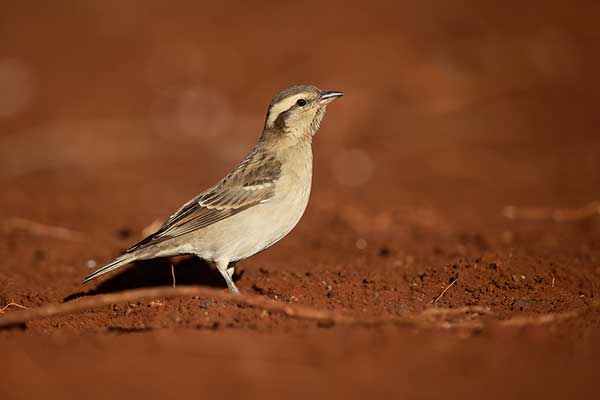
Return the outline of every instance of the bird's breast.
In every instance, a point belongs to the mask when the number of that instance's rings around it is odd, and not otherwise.
[[[283,229],[285,236],[298,222],[302,216],[307,206],[310,195],[312,180],[312,152],[302,157],[296,157],[296,159],[289,159],[283,164],[281,176],[277,183],[275,195],[272,202],[273,208],[279,211],[273,215],[273,223],[280,224],[285,226],[289,229]]]
[[[273,197],[264,202],[208,227],[193,245],[197,254],[206,259],[217,260],[221,259],[233,261],[247,258],[273,245],[287,235],[297,224],[301,218],[307,206],[310,194],[312,177],[312,155],[308,153],[301,156],[284,158],[282,162],[282,170],[279,178],[275,183],[275,189]]]

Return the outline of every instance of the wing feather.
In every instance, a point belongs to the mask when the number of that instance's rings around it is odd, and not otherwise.
[[[171,216],[159,230],[128,249],[128,253],[202,229],[259,204],[266,202],[274,196],[275,183],[281,174],[281,162],[256,148],[235,170],[224,178],[216,185],[192,199]]]

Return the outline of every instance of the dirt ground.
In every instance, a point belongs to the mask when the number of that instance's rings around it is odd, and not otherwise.
[[[94,267],[108,261],[143,236],[143,230],[222,177],[250,150],[259,136],[269,98],[282,87],[303,82],[347,93],[331,106],[314,143],[314,179],[310,204],[298,227],[276,246],[239,264],[236,283],[242,292],[364,320],[444,314],[423,325],[384,323],[376,325],[319,323],[207,297],[164,298],[104,306],[0,331],[0,399],[236,397],[241,398],[359,398],[363,397],[533,399],[597,396],[600,352],[600,207],[592,202],[600,200],[600,47],[598,2],[432,1],[355,2],[332,0],[325,2],[127,2],[14,2],[1,6],[0,35],[0,308],[11,302],[32,308],[146,287],[170,286],[173,262],[178,286],[197,285],[226,290],[217,271],[191,258],[154,260],[130,266],[83,287],[79,282]],[[17,306],[7,306],[4,315],[22,312]]]

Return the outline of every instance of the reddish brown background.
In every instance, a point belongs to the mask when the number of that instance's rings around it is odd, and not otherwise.
[[[222,177],[258,140],[269,98],[282,87],[302,82],[347,92],[342,100],[333,104],[315,141],[315,175],[311,204],[297,229],[277,246],[241,264],[240,290],[290,302],[362,316],[388,316],[420,313],[452,279],[458,278],[436,307],[486,306],[500,319],[577,310],[596,302],[600,285],[600,216],[569,222],[510,220],[502,215],[504,206],[577,208],[600,198],[600,77],[599,2],[437,1],[353,2],[331,0],[324,2],[161,2],[5,2],[0,13],[0,214],[0,306],[13,300],[28,307],[145,286],[170,285],[169,259],[132,266],[88,286],[79,285],[90,261],[105,263],[141,236],[143,229]],[[476,332],[439,329],[324,327],[204,299],[161,299],[159,303],[123,304],[28,324],[25,330],[0,331],[0,398],[141,397],[340,397],[389,396],[413,398],[554,398],[597,395],[600,318],[596,312],[562,323],[526,328],[491,328]],[[77,243],[34,235],[11,224],[15,217],[81,232],[87,239]],[[222,285],[219,275],[196,260],[177,261],[178,284]]]

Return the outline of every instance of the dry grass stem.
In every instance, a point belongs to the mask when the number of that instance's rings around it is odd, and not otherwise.
[[[63,240],[81,242],[85,240],[85,236],[78,232],[63,227],[51,226],[17,217],[14,217],[2,222],[2,226],[8,233],[17,230],[21,230],[36,236],[47,237]]]
[[[443,290],[436,298],[432,300],[430,304],[436,304],[451,287],[457,283],[458,279],[454,279],[450,284],[443,289]]]
[[[0,309],[0,314],[4,314],[7,310],[9,307],[13,307],[22,309],[26,310],[29,309],[29,308],[20,304],[11,301],[1,308]]]
[[[171,269],[172,283],[172,287],[175,288],[176,288],[176,280],[175,275],[174,266],[171,262]]]

